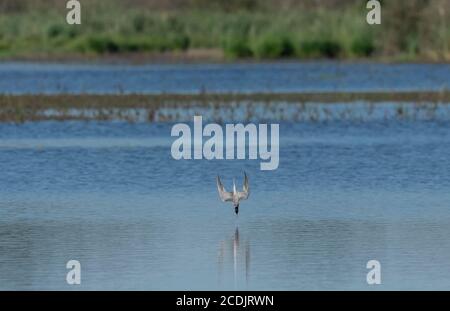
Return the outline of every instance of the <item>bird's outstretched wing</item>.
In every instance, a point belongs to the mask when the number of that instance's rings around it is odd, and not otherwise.
[[[238,196],[239,200],[246,200],[249,196],[250,192],[249,187],[249,183],[248,178],[245,172],[244,173],[244,181],[243,190],[242,192],[238,192]]]
[[[224,202],[231,201],[233,200],[233,196],[232,192],[227,192],[222,184],[219,176],[217,176],[217,187],[220,199]]]

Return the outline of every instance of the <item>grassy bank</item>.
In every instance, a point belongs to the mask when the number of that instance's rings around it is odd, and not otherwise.
[[[19,123],[27,121],[58,120],[123,120],[133,122],[137,120],[152,121],[176,121],[184,118],[191,119],[193,114],[206,115],[216,115],[219,120],[223,115],[223,108],[237,113],[236,118],[250,120],[254,117],[263,118],[270,116],[280,119],[284,119],[286,114],[290,117],[294,117],[293,121],[301,121],[300,116],[313,120],[318,113],[317,109],[323,110],[323,113],[330,113],[328,107],[334,107],[333,103],[347,103],[349,107],[356,103],[364,103],[368,108],[368,114],[374,106],[388,102],[398,106],[395,110],[395,116],[399,118],[425,112],[433,116],[437,113],[438,105],[450,106],[450,92],[415,92],[383,93],[303,93],[281,94],[217,94],[173,95],[169,94],[157,95],[86,95],[0,95],[0,122],[14,122]],[[345,117],[352,111],[343,111]],[[289,112],[289,107],[294,107],[293,112]],[[258,110],[261,115],[254,115]],[[246,111],[239,111],[242,107]]]
[[[201,56],[222,59],[236,59],[240,58],[263,59],[294,58],[304,59],[319,58],[379,58],[397,60],[450,60],[450,2],[443,0],[421,1],[417,0],[391,1],[383,4],[382,26],[370,26],[365,22],[366,14],[365,1],[343,1],[338,4],[334,1],[280,1],[262,0],[224,1],[220,0],[152,1],[124,0],[82,2],[82,26],[68,26],[65,21],[65,1],[4,0],[0,8],[0,58],[51,58],[92,57],[108,55],[155,55],[168,53],[174,55],[200,55],[195,51],[201,51]]]

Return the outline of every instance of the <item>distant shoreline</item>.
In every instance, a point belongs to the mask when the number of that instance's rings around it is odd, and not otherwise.
[[[369,25],[366,20],[367,9],[365,3],[357,0],[347,1],[345,5],[335,1],[274,1],[181,1],[137,1],[133,0],[109,1],[105,6],[103,1],[89,1],[83,3],[81,25],[69,25],[65,19],[67,12],[64,1],[24,0],[3,0],[0,10],[0,60],[77,61],[176,62],[195,62],[199,61],[220,62],[246,60],[258,61],[275,60],[314,60],[319,59],[342,60],[372,60],[394,62],[450,62],[450,56],[448,27],[446,22],[450,16],[450,7],[439,1],[423,3],[407,1],[392,1],[383,5],[383,21],[381,25]]]
[[[93,54],[72,53],[60,54],[40,54],[0,57],[0,64],[5,63],[29,63],[52,64],[79,64],[102,65],[141,65],[145,64],[154,65],[189,64],[248,64],[271,63],[302,63],[325,62],[349,64],[355,63],[390,64],[450,64],[450,60],[425,58],[408,59],[404,59],[392,57],[348,58],[306,58],[290,57],[273,59],[271,58],[263,58],[259,59],[251,58],[243,58],[233,59],[227,58],[221,49],[195,49],[184,51],[151,52],[135,53]]]
[[[70,53],[62,54],[39,54],[16,56],[0,57],[0,63],[17,62],[51,64],[59,63],[66,64],[117,64],[122,65],[161,64],[172,64],[223,63],[258,62],[262,62],[252,59],[232,60],[225,58],[222,51],[218,49],[199,49],[195,50],[159,52],[127,53],[101,54],[103,55],[95,54]],[[274,60],[278,62],[283,60]]]

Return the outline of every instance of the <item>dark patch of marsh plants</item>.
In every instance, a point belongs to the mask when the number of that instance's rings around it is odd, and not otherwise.
[[[56,120],[98,120],[102,121],[119,120],[130,122],[164,122],[187,121],[194,115],[202,115],[210,119],[222,122],[229,120],[254,121],[269,120],[302,122],[306,120],[314,122],[337,120],[370,120],[379,118],[408,120],[425,119],[445,119],[450,117],[450,95],[447,91],[433,93],[341,93],[259,94],[202,94],[180,95],[171,94],[151,95],[23,95],[16,96],[8,95],[0,95],[0,122],[10,122],[21,123],[27,121]]]

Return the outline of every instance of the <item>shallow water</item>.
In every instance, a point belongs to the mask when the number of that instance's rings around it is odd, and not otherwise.
[[[194,115],[200,115],[206,121],[211,121],[220,123],[229,122],[245,122],[263,123],[268,120],[277,121],[300,122],[310,121],[315,122],[342,121],[360,121],[358,122],[399,120],[408,121],[450,121],[450,105],[447,101],[439,102],[371,102],[359,100],[360,101],[326,103],[314,102],[296,102],[274,101],[267,102],[249,101],[241,101],[229,103],[217,103],[189,102],[189,105],[174,105],[170,103],[151,106],[147,108],[124,108],[108,109],[102,108],[74,109],[56,108],[39,110],[33,115],[36,119],[47,120],[101,120],[139,122],[168,122],[172,121],[183,122],[190,122]]]
[[[124,93],[184,93],[217,92],[248,93],[262,92],[266,93],[295,92],[404,91],[437,91],[450,88],[450,64],[387,64],[365,63],[315,62],[297,63],[211,64],[181,65],[142,65],[136,66],[114,65],[47,64],[25,63],[8,63],[0,63],[0,93],[16,94],[59,93],[107,93],[111,94]]]
[[[450,289],[450,191],[449,162],[450,136],[448,121],[390,121],[376,120],[364,122],[331,120],[326,122],[280,123],[280,167],[274,171],[259,171],[259,160],[179,161],[171,159],[171,123],[79,122],[48,122],[0,125],[0,289],[74,289],[66,284],[66,262],[74,258],[82,263],[82,284],[75,289],[290,289]],[[251,198],[242,203],[239,216],[235,216],[232,207],[219,202],[214,177],[219,173],[228,189],[234,176],[241,183],[243,169],[250,176]],[[366,262],[372,259],[380,260],[382,270],[382,285],[371,287],[366,284]]]

